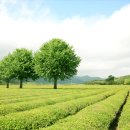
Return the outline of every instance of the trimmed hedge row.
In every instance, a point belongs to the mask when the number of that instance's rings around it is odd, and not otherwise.
[[[110,124],[113,120],[122,103],[123,103],[125,98],[127,94],[127,90],[119,92],[117,94],[106,99],[102,101],[90,106],[85,108],[75,115],[69,117],[65,119],[61,120],[54,125],[51,126],[47,128],[43,128],[42,130],[108,130]],[[125,130],[124,128],[123,130]]]
[[[69,90],[63,91],[64,90],[53,91],[49,90],[41,91],[39,89],[34,91],[29,92],[31,91],[27,89],[25,91],[25,89],[18,91],[17,92],[17,88],[15,91],[15,88],[12,92],[12,89],[10,89],[11,91],[8,90],[6,94],[4,89],[3,93],[3,95],[1,91],[0,94],[1,92],[0,99],[1,100],[15,99],[14,100],[17,98],[21,98],[19,99],[30,97],[36,97],[34,96],[38,97],[36,96],[46,95],[47,96],[55,94],[55,95],[62,94],[67,94],[84,91],[84,90],[71,90],[67,91]],[[90,90],[91,91],[94,89],[86,89],[85,91]]]
[[[17,130],[25,130],[37,129],[41,127],[45,127],[49,125],[54,124],[57,120],[61,119],[70,115],[72,115],[76,113],[82,109],[90,105],[105,99],[112,95],[114,95],[118,90],[116,89],[114,90],[113,90],[106,92],[103,94],[96,95],[88,97],[76,99],[74,100],[68,101],[64,103],[58,103],[54,105],[50,105],[48,106],[35,109],[28,111],[16,113],[13,113],[5,116],[1,116],[0,119],[0,129],[3,130],[12,130],[10,129]]]
[[[41,92],[41,96],[40,94],[38,95],[32,95],[29,97],[25,97],[12,99],[11,97],[8,97],[8,99],[2,100],[0,100],[0,105],[9,104],[10,103],[14,103],[28,101],[35,100],[39,98],[39,99],[45,97],[45,98],[49,98],[53,96],[54,94],[55,98],[57,95],[57,97],[62,95],[66,95],[70,94],[71,96],[72,93],[75,94],[73,93],[77,94],[77,93],[81,92],[85,93],[83,92],[92,91],[90,92],[95,91],[97,90],[91,90],[93,89],[81,91],[78,92],[78,90],[73,92],[73,91],[65,93],[59,91],[54,93],[54,90],[52,94],[51,92],[46,94],[47,93],[43,93],[43,96]]]
[[[121,115],[118,125],[118,129],[121,130],[130,130],[130,96],[129,96],[127,101],[125,105],[121,114]]]
[[[38,99],[32,101],[28,101],[15,103],[5,105],[1,105],[0,108],[0,116],[15,112],[23,111],[31,109],[37,108],[41,106],[51,105],[57,103],[61,102],[75,99],[83,97],[95,95],[101,93],[105,92],[103,91],[105,90],[94,90],[92,91],[87,91],[84,93],[73,93],[70,95],[71,94],[67,95],[63,95],[59,96],[58,97],[54,95],[55,96],[51,96],[51,98],[47,97],[49,98],[42,98],[38,100]]]

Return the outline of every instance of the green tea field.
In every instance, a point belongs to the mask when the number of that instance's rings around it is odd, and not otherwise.
[[[0,130],[38,130],[36,129],[45,130],[118,130],[130,130],[130,100],[129,93],[130,87],[125,85],[121,86],[107,85],[102,86],[98,85],[63,85],[59,86],[57,90],[53,89],[52,90],[52,86],[46,85],[37,85],[39,86],[33,85],[24,85],[24,89],[19,89],[18,86],[12,86],[8,89],[4,86],[0,85]]]

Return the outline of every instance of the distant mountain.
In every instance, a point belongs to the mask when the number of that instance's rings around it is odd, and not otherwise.
[[[115,78],[119,80],[130,79],[130,75],[124,75],[126,76],[122,76]]]
[[[118,85],[122,84],[123,85],[130,85],[130,75],[126,75],[126,76],[115,77],[114,82],[114,84]],[[106,85],[109,83],[104,79],[100,79],[102,80],[96,80],[85,82],[87,84],[95,84]]]
[[[64,80],[65,81],[60,81],[59,79],[58,83],[61,84],[81,84],[82,83],[91,81],[96,80],[102,80],[102,78],[98,77],[91,77],[87,75],[85,76],[74,76],[73,78]],[[34,81],[35,83],[42,84],[49,84],[49,82],[48,82],[42,78],[37,79],[39,80]],[[50,83],[52,83],[51,81]]]

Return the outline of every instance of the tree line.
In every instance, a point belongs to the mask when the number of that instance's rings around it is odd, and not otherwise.
[[[23,48],[17,49],[10,53],[6,56],[0,61],[0,79],[6,82],[7,84],[7,88],[9,88],[9,84],[12,79],[18,79],[20,82],[20,88],[24,87],[23,86],[23,81],[26,80],[30,79],[35,80],[39,78],[39,77],[43,77],[45,79],[49,81],[53,81],[54,83],[54,89],[57,89],[57,80],[62,80],[71,78],[72,76],[77,74],[77,68],[81,60],[79,56],[76,55],[74,50],[72,46],[71,46],[67,43],[61,39],[55,38],[47,42],[45,42],[37,52],[33,53],[32,50],[27,50],[29,49]]]

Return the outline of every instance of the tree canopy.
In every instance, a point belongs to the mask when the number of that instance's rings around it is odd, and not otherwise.
[[[70,45],[64,41],[60,39],[53,39],[45,43],[41,46],[40,50],[36,52],[34,57],[35,69],[36,73],[40,76],[45,78],[46,79],[50,81],[54,81],[54,87],[56,90],[57,86],[57,80],[62,80],[71,78],[74,75],[76,75],[77,71],[76,67],[77,68],[81,60],[75,53],[75,52],[72,46],[68,46]]]
[[[14,58],[12,54],[8,54],[7,56],[3,58],[0,62],[0,76],[2,80],[6,81],[7,85],[7,88],[9,88],[9,84],[10,80],[16,77],[15,72],[14,71],[16,66],[14,64]]]
[[[37,78],[37,76],[34,71],[34,67],[33,58],[32,51],[28,50],[24,48],[20,49],[17,49],[11,54],[15,57],[14,62],[15,60],[14,64],[15,62],[15,67],[14,71],[16,76],[20,81],[20,88],[22,88],[22,84],[24,79],[26,80],[30,78],[33,79]]]
[[[114,82],[115,77],[111,75],[110,74],[106,80],[108,83],[109,84],[113,84]]]

